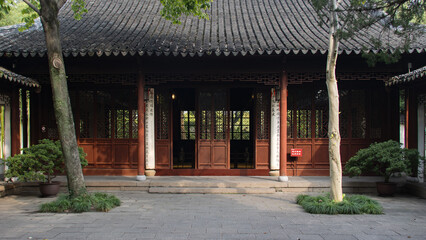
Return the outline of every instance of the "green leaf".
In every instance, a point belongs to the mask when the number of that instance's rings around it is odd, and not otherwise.
[[[163,6],[160,12],[162,16],[166,19],[171,21],[175,24],[181,24],[180,17],[183,15],[189,16],[190,15],[197,16],[201,19],[209,19],[205,11],[206,11],[210,8],[212,0],[159,0]]]

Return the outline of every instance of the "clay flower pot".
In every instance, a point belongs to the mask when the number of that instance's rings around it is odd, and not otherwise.
[[[40,182],[39,187],[42,197],[50,197],[55,196],[58,194],[60,187],[60,182],[58,181],[53,181],[55,182],[47,183],[41,183]]]
[[[397,183],[391,182],[376,182],[377,191],[380,196],[393,196],[396,191],[397,187]]]

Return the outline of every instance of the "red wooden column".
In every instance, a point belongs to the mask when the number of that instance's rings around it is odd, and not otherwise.
[[[137,179],[138,181],[142,181],[146,180],[145,171],[145,129],[144,125],[145,121],[144,113],[145,115],[144,94],[145,80],[142,71],[139,71],[138,80],[138,155],[137,153],[138,159],[138,172]]]
[[[413,88],[409,88],[406,92],[406,120],[405,147],[408,148],[417,148],[418,146],[417,142],[418,140],[418,133],[417,129],[418,125],[417,120],[417,108],[418,110],[417,94],[416,90]]]
[[[19,102],[19,89],[15,88],[12,89],[11,102],[11,156],[13,156],[20,153],[20,147],[21,149],[20,142],[20,123]]]
[[[27,101],[27,96],[26,92],[28,92],[24,89],[22,89],[21,101],[22,105],[22,123],[23,127],[22,128],[23,132],[22,134],[23,140],[23,144],[22,148],[24,148],[28,147],[28,120]]]
[[[287,72],[283,71],[280,82],[280,174],[278,180],[282,182],[284,181],[288,181],[287,170],[287,92],[288,80],[287,76]]]

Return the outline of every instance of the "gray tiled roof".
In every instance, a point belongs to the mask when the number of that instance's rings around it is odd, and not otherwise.
[[[393,77],[388,80],[387,80],[385,84],[388,86],[410,82],[416,80],[424,79],[426,76],[426,66],[423,66],[423,67],[412,71],[408,73],[396,76]]]
[[[0,79],[2,79],[2,78],[10,81],[11,82],[15,82],[23,85],[29,87],[33,87],[37,88],[40,87],[39,83],[35,80],[21,75],[13,72],[2,67],[0,67]]]
[[[328,30],[326,26],[320,27],[316,19],[316,15],[308,0],[214,0],[209,15],[211,20],[200,20],[194,17],[183,17],[181,25],[174,25],[162,18],[159,13],[161,5],[159,0],[86,0],[88,11],[79,22],[74,20],[69,1],[60,12],[62,45],[65,56],[106,55],[136,55],[188,55],[192,56],[208,54],[225,55],[309,53],[325,53],[328,48]],[[44,55],[46,51],[42,28],[39,22],[29,30],[19,33],[16,26],[0,28],[0,57],[4,55],[27,56]],[[354,39],[342,42],[340,46],[341,52],[359,54],[364,47],[370,51],[376,51],[368,37],[358,34]],[[424,37],[410,51],[424,52],[426,48],[426,41]],[[377,25],[369,30],[367,34],[379,34]]]

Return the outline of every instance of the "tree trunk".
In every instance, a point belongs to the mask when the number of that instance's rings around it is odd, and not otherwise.
[[[65,167],[67,176],[69,193],[73,197],[77,196],[86,192],[86,188],[81,166],[75,132],[74,122],[70,103],[65,70],[63,59],[59,33],[59,22],[57,17],[59,9],[56,1],[52,0],[40,0],[40,15],[45,35],[47,50],[50,77],[52,89],[54,110],[65,163]]]
[[[341,140],[339,128],[339,96],[336,75],[335,76],[336,63],[338,55],[339,41],[336,36],[336,32],[338,27],[338,20],[337,13],[333,10],[337,9],[337,4],[336,0],[332,0],[332,10],[330,13],[330,23],[329,46],[326,70],[326,81],[329,99],[329,124],[328,128],[329,146],[330,177],[331,185],[331,197],[334,201],[339,202],[343,200],[342,189],[342,173],[340,149],[340,142]]]

